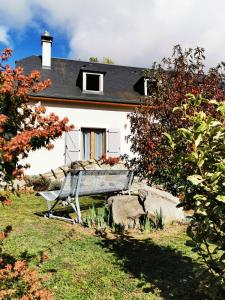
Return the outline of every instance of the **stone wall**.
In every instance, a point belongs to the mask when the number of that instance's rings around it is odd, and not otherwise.
[[[86,161],[76,161],[71,164],[71,166],[66,165],[55,169],[40,175],[53,180],[57,179],[60,180],[64,177],[64,175],[69,169],[80,170],[118,170],[127,169],[124,164],[124,163],[120,161],[120,162],[113,165],[106,164],[103,160],[98,160],[100,161],[94,160],[90,160]]]

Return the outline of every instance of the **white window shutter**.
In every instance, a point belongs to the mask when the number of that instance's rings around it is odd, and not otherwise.
[[[80,160],[80,129],[76,129],[65,133],[65,163],[68,164],[69,164],[75,161]]]
[[[116,157],[120,156],[120,130],[118,129],[110,129],[106,132],[108,132],[108,147],[107,151],[108,153],[108,157]]]

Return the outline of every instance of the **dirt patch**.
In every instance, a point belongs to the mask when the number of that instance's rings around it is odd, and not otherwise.
[[[120,239],[124,237],[128,236],[137,240],[141,240],[150,239],[158,240],[172,236],[181,234],[186,232],[187,225],[183,225],[173,224],[172,225],[168,225],[164,230],[152,230],[151,232],[147,233],[138,231],[134,229],[130,229],[126,231],[122,234],[113,233],[111,230],[107,230],[104,232],[100,232],[96,230],[84,228],[84,232],[89,234],[87,235],[93,235],[102,237],[106,238],[110,240]]]

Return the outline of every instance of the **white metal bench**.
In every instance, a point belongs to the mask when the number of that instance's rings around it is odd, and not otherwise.
[[[45,198],[47,202],[48,211],[45,215],[46,217],[69,221],[73,223],[82,223],[82,220],[79,202],[79,196],[95,195],[100,194],[108,194],[115,193],[126,192],[130,193],[130,190],[133,179],[133,172],[128,170],[70,170],[66,175],[63,182],[60,190],[56,191],[49,191],[39,192],[39,194]],[[55,215],[54,210],[59,202],[63,204],[67,204],[71,206],[77,216],[75,219],[67,218]]]

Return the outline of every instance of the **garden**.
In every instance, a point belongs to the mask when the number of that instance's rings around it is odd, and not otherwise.
[[[9,263],[26,260],[30,270],[37,270],[42,281],[41,289],[46,291],[42,299],[52,299],[51,294],[56,299],[188,299],[194,297],[198,299],[204,299],[203,295],[197,292],[198,281],[194,278],[194,268],[201,270],[197,254],[192,252],[190,247],[186,245],[187,236],[185,232],[187,226],[171,226],[161,231],[116,233],[109,231],[102,234],[95,229],[44,218],[42,214],[46,209],[46,205],[42,197],[31,194],[27,196],[23,194],[19,197],[13,196],[13,205],[1,208],[1,227],[2,231],[9,223],[12,227],[12,231],[5,240],[2,248],[3,258]],[[4,299],[19,299],[27,292],[22,276],[13,277],[12,271],[7,278],[1,277],[1,290],[17,290],[16,296],[0,296]],[[104,205],[104,199],[91,197],[81,199],[81,209],[86,210],[94,204],[97,209]],[[38,285],[35,280],[34,285]]]
[[[175,46],[172,57],[163,60],[161,65],[154,64],[144,75],[148,79],[148,88],[151,94],[129,117],[131,125],[131,134],[127,137],[131,143],[131,151],[136,154],[132,160],[124,156],[127,165],[142,179],[146,179],[149,185],[156,185],[180,199],[179,207],[192,212],[191,220],[186,224],[177,222],[161,226],[153,226],[151,217],[147,213],[144,225],[138,230],[124,229],[119,226],[100,226],[97,220],[104,210],[104,199],[99,196],[81,198],[81,208],[85,216],[83,225],[74,225],[44,218],[45,206],[43,198],[32,192],[16,192],[13,180],[24,178],[24,170],[30,166],[20,164],[21,160],[27,157],[29,152],[44,147],[50,150],[54,140],[73,128],[66,117],[61,120],[54,114],[46,115],[44,106],[30,106],[28,94],[47,88],[50,84],[49,80],[42,82],[39,73],[35,71],[25,76],[21,68],[14,69],[4,63],[11,54],[11,49],[4,50],[1,56],[0,75],[0,90],[1,102],[0,113],[1,183],[5,183],[5,190],[1,189],[0,260],[0,299],[41,299],[219,299],[225,299],[225,156],[225,123],[224,64],[219,65],[204,72],[204,50],[200,48],[183,50],[180,46]]]

